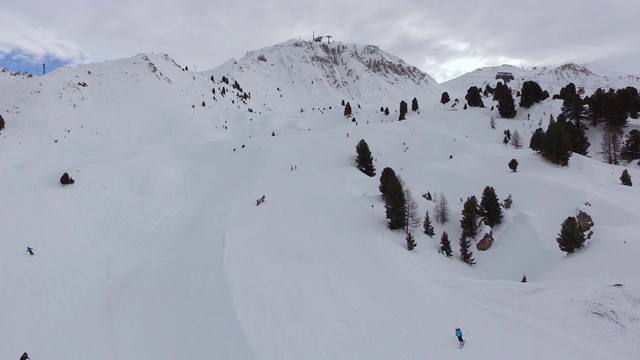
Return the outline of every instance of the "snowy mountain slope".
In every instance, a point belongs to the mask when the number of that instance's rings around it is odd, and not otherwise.
[[[278,112],[293,110],[298,112],[302,109],[307,111],[334,106],[343,100],[352,102],[352,108],[359,104],[369,104],[377,110],[381,106],[397,109],[401,100],[410,103],[414,97],[426,103],[438,98],[442,92],[441,88],[433,78],[395,56],[387,53],[372,45],[365,46],[338,42],[326,43],[310,42],[302,40],[290,40],[280,44],[249,52],[239,60],[232,59],[212,70],[203,72],[207,77],[213,75],[215,79],[226,76],[238,81],[242,85],[249,84],[257,90],[250,95],[259,102],[264,102],[262,110]]]
[[[640,252],[640,212],[637,187],[621,187],[618,178],[623,168],[574,154],[567,168],[552,166],[527,149],[516,149],[502,145],[503,129],[518,130],[526,137],[559,106],[549,100],[510,120],[497,119],[496,130],[489,127],[490,110],[445,111],[450,107],[420,98],[420,113],[412,112],[401,122],[378,111],[386,87],[359,89],[362,108],[353,108],[358,124],[345,119],[338,104],[345,88],[297,82],[296,94],[288,71],[234,73],[230,76],[252,95],[243,102],[219,74],[185,72],[165,55],[148,55],[57,71],[45,76],[0,86],[0,109],[8,123],[0,138],[0,254],[0,356],[7,359],[27,351],[33,359],[171,359],[182,357],[237,359],[383,359],[395,358],[554,359],[633,359],[640,356],[640,280],[635,266]],[[435,205],[420,196],[426,192],[446,194],[452,220],[437,225],[433,240],[415,229],[417,249],[407,252],[403,233],[388,231],[378,187],[380,171],[387,166],[394,168],[415,195],[421,215]],[[471,195],[480,196],[485,186],[493,186],[501,200],[511,193],[514,203],[495,230],[493,248],[481,253],[472,247],[477,264],[470,268],[457,258],[462,201]],[[586,248],[566,257],[555,241],[562,221],[580,209],[588,212],[596,223]],[[374,156],[378,176],[369,179],[354,167],[355,144],[365,138]],[[439,235],[447,230],[456,256],[448,259],[437,252]],[[452,330],[460,325],[468,343],[459,351]],[[307,105],[281,100],[271,82]],[[67,170],[77,182],[62,188],[57,179]],[[307,61],[302,64],[296,75],[311,79]],[[388,88],[413,89],[410,78]],[[506,167],[512,157],[521,163],[515,174]],[[640,178],[638,166],[625,164],[633,179]],[[27,245],[36,249],[34,258],[23,253]],[[324,111],[309,110],[312,103],[322,104]],[[256,207],[256,199],[264,194],[267,202]],[[362,69],[362,78],[379,81]],[[361,62],[340,57],[339,64]],[[519,282],[526,273],[529,283]]]
[[[599,88],[607,90],[611,88],[618,89],[630,86],[640,88],[640,76],[620,74],[592,65],[581,65],[570,63],[553,68],[546,67],[526,69],[510,65],[480,68],[443,83],[441,85],[456,94],[462,94],[463,99],[469,86],[477,86],[483,89],[488,85],[494,86],[499,81],[505,81],[496,79],[496,74],[500,72],[507,72],[512,73],[515,79],[507,83],[512,90],[520,90],[524,81],[536,81],[543,90],[547,90],[551,95],[559,93],[560,89],[570,83],[574,83],[577,89],[582,88],[587,96]]]
[[[224,136],[210,124],[221,127],[224,122],[215,123],[217,107],[212,109],[215,102],[210,98],[210,85],[195,74],[187,74],[166,55],[139,55],[131,58],[73,68],[61,68],[44,76],[32,78],[9,84],[5,91],[13,95],[0,100],[3,108],[7,109],[5,117],[13,131],[19,131],[21,136],[12,136],[12,140],[30,142],[35,131],[47,138],[34,146],[52,149],[68,148],[71,143],[75,151],[95,150],[97,144],[101,148],[117,151],[131,143],[153,146],[154,143],[171,141],[175,144],[193,140]],[[194,122],[193,130],[185,134],[184,122]],[[209,102],[208,108],[200,105],[203,101]],[[117,135],[117,129],[129,129]],[[46,116],[42,116],[42,108],[47,109]],[[14,143],[13,151],[17,151],[20,147]]]

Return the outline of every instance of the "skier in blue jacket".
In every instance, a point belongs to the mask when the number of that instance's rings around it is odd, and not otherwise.
[[[27,247],[27,251],[29,254],[29,255],[33,256],[34,254],[33,249],[31,247]]]
[[[455,334],[457,337],[460,343],[464,343],[464,341],[462,337],[462,333],[460,329],[461,328],[456,328],[455,330]]]

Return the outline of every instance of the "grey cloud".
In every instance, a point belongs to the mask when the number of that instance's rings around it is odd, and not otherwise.
[[[523,2],[496,0],[474,1],[422,1],[400,0],[392,2],[379,0],[361,1],[354,0],[311,2],[288,0],[262,1],[218,1],[188,0],[180,2],[158,1],[109,1],[71,0],[59,3],[42,0],[23,0],[6,6],[5,18],[25,19],[29,26],[36,24],[55,35],[44,43],[11,33],[1,32],[0,49],[6,44],[6,38],[10,37],[35,53],[37,48],[81,58],[89,54],[94,61],[130,56],[142,52],[166,52],[183,65],[195,65],[202,70],[214,67],[232,57],[240,57],[246,52],[294,38],[310,39],[313,30],[322,35],[331,34],[338,41],[377,45],[419,67],[438,79],[443,80],[473,69],[474,64],[499,65],[492,61],[515,61],[522,65],[557,65],[567,62],[591,62],[620,71],[640,73],[635,60],[640,54],[636,42],[640,34],[636,23],[640,10],[635,0],[621,0],[613,2],[578,0]]]

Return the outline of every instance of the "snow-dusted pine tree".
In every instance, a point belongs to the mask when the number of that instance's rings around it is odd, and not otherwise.
[[[475,263],[475,259],[473,258],[473,254],[470,248],[471,244],[471,240],[463,235],[461,237],[459,242],[460,246],[460,254],[462,261],[468,264],[469,265],[474,265]]]
[[[413,235],[410,231],[406,233],[406,236],[407,248],[410,252],[411,251],[417,246]]]
[[[579,249],[583,247],[586,240],[584,233],[580,230],[576,218],[571,216],[566,219],[562,224],[561,231],[556,240],[558,242],[560,249],[568,254],[573,253],[577,249]]]
[[[452,250],[451,246],[450,241],[446,232],[443,232],[443,233],[440,240],[441,248],[440,246],[440,251],[446,255],[447,257],[451,257],[452,255]]]
[[[434,228],[431,221],[429,214],[429,213],[428,209],[425,214],[424,222],[423,223],[423,227],[424,233],[430,237],[433,237],[435,234]]]

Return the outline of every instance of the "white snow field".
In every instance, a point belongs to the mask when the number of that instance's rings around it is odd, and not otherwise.
[[[530,135],[542,118],[545,129],[550,112],[557,116],[562,101],[550,99],[506,121],[488,109],[453,110],[438,103],[442,85],[367,70],[358,64],[336,61],[330,70],[349,85],[337,86],[300,48],[292,40],[204,73],[184,71],[165,55],[150,54],[75,68],[63,68],[41,77],[5,79],[0,83],[0,110],[7,127],[0,132],[0,359],[18,358],[25,351],[34,359],[370,359],[640,359],[640,212],[638,187],[620,186],[619,176],[626,167],[633,180],[640,181],[640,170],[634,163],[615,166],[600,161],[597,129],[590,130],[592,158],[573,155],[567,168],[551,165],[528,148]],[[407,251],[403,232],[388,231],[378,186],[380,172],[391,166],[412,191],[422,216],[436,205],[421,194],[444,194],[449,201],[451,221],[436,226],[433,240],[415,228],[416,250]],[[472,247],[477,264],[469,267],[458,258],[462,199],[481,196],[484,186],[493,186],[501,200],[511,194],[514,202],[494,231],[494,245],[484,253]],[[567,257],[555,241],[563,220],[579,211],[590,213],[596,226],[586,247]],[[364,138],[372,151],[377,172],[371,179],[355,168],[355,145]],[[410,111],[406,121],[397,122],[398,102],[415,98],[419,101],[420,113]],[[521,132],[526,147],[517,150],[502,143],[504,129]],[[450,259],[438,253],[440,234],[447,230],[455,253]],[[265,70],[249,70],[250,56],[280,59]],[[236,79],[251,96],[244,104],[231,86]],[[342,97],[351,103],[357,123],[343,117]],[[461,326],[467,344],[459,350],[453,329]],[[76,180],[74,185],[61,186],[58,178],[66,171]],[[516,173],[506,166],[513,157],[520,163]],[[403,84],[396,94],[390,79]],[[220,82],[224,74],[230,75],[230,86]],[[27,245],[36,249],[33,258],[25,252]],[[363,47],[353,46],[352,60]],[[488,126],[493,114],[498,128]],[[640,127],[633,119],[627,130]],[[389,106],[389,117],[378,111]],[[267,201],[255,206],[262,194]]]

